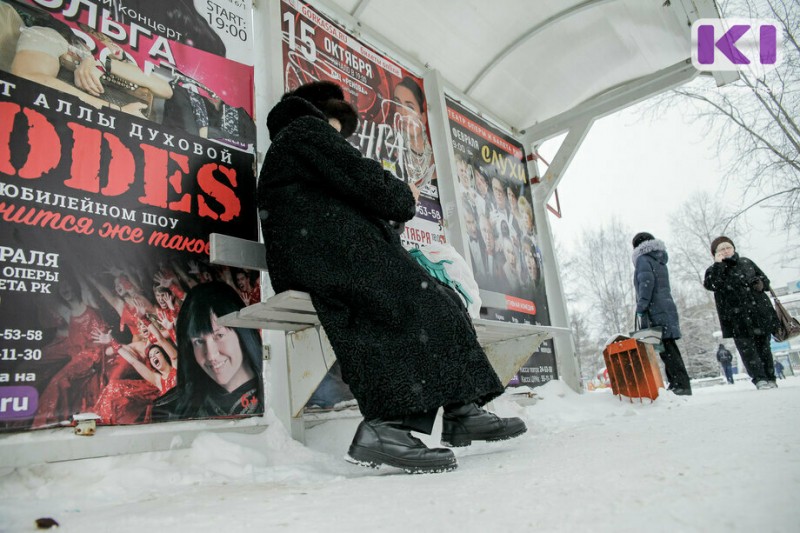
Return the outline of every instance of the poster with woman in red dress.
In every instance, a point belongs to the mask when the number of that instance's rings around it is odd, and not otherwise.
[[[0,338],[0,432],[66,425],[75,413],[95,412],[104,424],[137,424],[152,420],[260,414],[264,411],[260,341],[218,325],[206,308],[197,316],[183,310],[220,283],[235,308],[253,297],[255,286],[242,294],[231,271],[208,263],[208,235],[213,231],[255,240],[257,232],[255,192],[251,1],[223,4],[188,0],[6,0],[0,1]],[[230,402],[214,404],[220,410],[196,409],[169,410],[192,389]],[[230,349],[230,338],[241,339]]]

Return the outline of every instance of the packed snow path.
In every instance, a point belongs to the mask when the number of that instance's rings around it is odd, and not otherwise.
[[[557,381],[535,390],[539,401],[527,406],[505,397],[494,403],[497,413],[524,417],[530,431],[516,440],[456,449],[460,467],[453,473],[411,476],[387,470],[374,471],[346,463],[342,459],[359,420],[351,417],[331,420],[309,431],[307,448],[291,440],[277,423],[258,436],[203,436],[188,450],[69,462],[0,472],[0,531],[33,531],[35,518],[52,517],[61,524],[60,532],[178,532],[327,531],[357,532],[614,531],[751,531],[770,532],[797,531],[800,515],[800,376],[779,381],[779,389],[758,391],[747,382],[696,389],[693,397],[677,397],[664,392],[654,403],[621,401],[606,391],[577,395]],[[427,444],[438,443],[439,424]]]

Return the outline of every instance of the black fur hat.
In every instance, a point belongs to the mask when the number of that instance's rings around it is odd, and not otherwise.
[[[335,118],[342,124],[341,134],[345,137],[349,137],[357,129],[358,117],[357,111],[345,100],[344,93],[340,86],[330,81],[318,81],[303,85],[283,96],[282,100],[290,96],[299,97],[309,102],[325,114],[326,118]]]
[[[330,81],[317,81],[302,85],[292,91],[285,94],[284,98],[290,95],[305,99],[313,104],[321,103],[327,100],[344,100],[344,94],[340,86]]]
[[[267,125],[271,140],[275,140],[280,131],[289,126],[292,122],[301,117],[306,116],[312,116],[324,121],[326,117],[323,112],[306,100],[289,95],[285,95],[281,100],[269,113],[267,119]]]
[[[632,241],[633,248],[636,248],[642,243],[650,240],[654,240],[655,238],[653,235],[647,232],[640,232],[635,235]]]

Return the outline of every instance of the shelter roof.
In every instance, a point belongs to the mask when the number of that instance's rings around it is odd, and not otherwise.
[[[438,69],[447,87],[457,97],[465,96],[508,126],[521,130],[550,119],[600,95],[678,64],[686,64],[690,59],[691,42],[690,27],[692,21],[703,16],[718,16],[713,0],[468,0],[323,0],[321,4],[339,13],[338,21],[352,30],[360,31],[365,40],[383,48],[392,47],[393,56],[410,67]]]

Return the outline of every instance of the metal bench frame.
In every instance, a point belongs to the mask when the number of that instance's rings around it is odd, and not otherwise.
[[[261,302],[220,318],[220,322],[227,326],[281,331],[285,332],[285,353],[275,349],[271,364],[272,385],[267,405],[286,426],[296,440],[304,441],[305,424],[303,418],[304,407],[335,361],[336,357],[308,294],[300,291],[286,291],[272,296]],[[483,319],[472,319],[479,341],[502,382],[507,383],[545,340],[558,333],[570,333],[568,328],[501,322]],[[219,234],[210,234],[210,261],[215,264],[263,271],[267,270],[263,244],[257,242]],[[288,398],[278,398],[275,391],[286,391]]]

